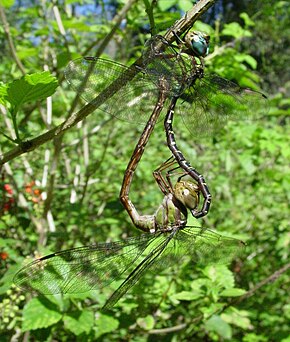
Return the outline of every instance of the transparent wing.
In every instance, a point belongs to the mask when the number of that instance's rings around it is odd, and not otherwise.
[[[137,283],[142,276],[145,271],[152,268],[156,270],[158,268],[154,267],[159,264],[159,260],[160,258],[164,259],[163,254],[165,257],[169,254],[167,249],[167,245],[170,244],[173,235],[171,233],[170,235],[161,233],[157,233],[154,241],[150,247],[150,250],[146,251],[146,255],[133,271],[130,273],[124,281],[106,302],[102,309],[106,310],[112,308],[124,295],[129,289]]]
[[[185,258],[189,258],[199,265],[214,264],[218,263],[223,264],[229,263],[244,251],[245,247],[245,243],[240,240],[223,236],[207,229],[188,226],[188,227],[168,233],[160,233],[152,244],[149,252],[133,271],[127,277],[119,287],[106,302],[103,308],[108,309],[112,308],[116,303],[142,276],[145,271],[149,269],[154,273],[159,273],[171,266],[180,264]]]
[[[142,69],[136,66],[127,67],[121,64],[100,58],[89,57],[85,57],[70,62],[64,72],[66,79],[71,86],[82,98],[88,102],[93,101],[96,107],[124,121],[142,123],[147,121],[153,110],[158,98],[158,90],[152,81],[147,76]]]
[[[107,301],[104,308],[109,309],[140,279],[145,271],[149,269],[155,273],[165,269],[173,264],[179,264],[185,256],[200,264],[219,263],[228,263],[244,249],[245,244],[239,240],[225,237],[209,230],[193,227],[187,227],[181,230],[177,229],[167,233],[146,234],[116,242],[98,244],[69,250],[51,254],[35,261],[22,268],[14,277],[14,283],[22,289],[36,291],[43,294],[68,293],[78,293],[104,287],[114,281],[126,277],[120,286]]]
[[[140,236],[110,243],[102,243],[54,253],[39,259],[29,264],[23,268],[15,275],[14,280],[15,284],[21,288],[25,289],[34,290],[43,294],[68,293],[79,293],[88,291],[97,288],[101,288],[122,277],[123,273],[132,268],[141,261],[138,259],[155,238],[155,235],[145,234]]]
[[[222,78],[216,75],[208,75],[201,79],[197,79],[181,96],[176,106],[178,113],[182,114],[182,118],[187,128],[193,135],[202,136],[211,135],[218,132],[225,125],[228,120],[239,121],[252,121],[259,120],[267,114],[268,110],[268,105],[266,96],[261,93],[246,88],[242,88],[230,81]]]
[[[178,47],[175,47],[161,36],[157,35],[147,41],[142,56],[144,65],[143,67],[148,76],[157,88],[165,90],[169,96],[179,96],[183,91],[183,89],[189,87],[196,72],[196,65],[192,63],[192,58],[185,54],[180,54]]]
[[[237,239],[226,237],[208,229],[193,227],[195,226],[187,226],[185,229],[181,230],[175,238],[178,242],[179,253],[186,253],[190,255],[191,259],[199,265],[216,264],[225,264],[229,263],[244,252],[246,244],[242,241]]]

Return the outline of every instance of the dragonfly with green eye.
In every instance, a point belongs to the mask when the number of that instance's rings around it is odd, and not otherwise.
[[[53,253],[34,261],[23,268],[15,275],[14,280],[15,284],[24,290],[35,292],[46,295],[59,294],[69,294],[86,292],[106,287],[115,281],[123,280],[121,284],[102,307],[106,310],[110,309],[126,294],[129,289],[137,283],[146,271],[150,270],[151,274],[155,274],[186,261],[187,259],[198,265],[204,265],[220,263],[228,263],[242,252],[245,246],[244,242],[240,240],[223,236],[207,229],[187,225],[187,211],[196,208],[199,202],[199,185],[179,167],[174,159],[170,158],[157,169],[153,174],[158,185],[164,195],[162,203],[153,215],[140,215],[134,206],[135,220],[140,226],[144,225],[149,233],[115,242],[97,244]],[[177,182],[173,186],[171,178],[178,176]],[[165,171],[167,176],[162,176]]]
[[[128,198],[129,188],[132,178],[144,151],[146,145],[163,108],[167,108],[164,123],[168,145],[179,166],[190,175],[198,184],[203,200],[200,206],[191,211],[192,215],[197,218],[204,216],[208,213],[211,202],[211,195],[204,178],[186,159],[176,144],[172,126],[174,115],[174,111],[180,114],[187,128],[198,139],[205,135],[212,134],[220,129],[229,120],[253,120],[265,114],[265,95],[249,89],[244,89],[235,84],[216,75],[207,75],[204,71],[204,63],[203,58],[208,54],[209,46],[209,36],[199,32],[188,32],[182,39],[176,35],[177,45],[171,44],[162,36],[154,36],[147,42],[143,52],[141,65],[135,65],[128,67],[121,64],[100,58],[89,57],[81,58],[71,62],[65,70],[65,76],[71,86],[86,100],[96,107],[101,103],[100,109],[122,120],[138,124],[147,123],[135,149],[126,170],[120,194],[120,199],[135,225],[131,205]],[[109,96],[104,100],[105,95]],[[149,119],[148,114],[152,113]]]

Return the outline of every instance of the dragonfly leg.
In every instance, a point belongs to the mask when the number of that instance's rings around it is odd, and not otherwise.
[[[173,97],[164,121],[164,125],[166,133],[167,141],[168,146],[177,162],[182,169],[197,182],[201,193],[204,199],[203,204],[201,209],[195,208],[190,211],[195,218],[199,218],[205,216],[208,212],[210,207],[211,201],[211,195],[204,178],[196,169],[192,167],[188,161],[185,158],[182,153],[178,148],[176,142],[172,125],[174,113],[175,106],[178,99],[178,97]]]
[[[153,172],[153,176],[155,179],[159,187],[164,195],[166,195],[169,193],[173,193],[173,187],[170,179],[167,178],[167,176],[168,172],[166,172],[167,183],[162,173],[162,172],[175,164],[177,164],[176,163],[175,159],[172,156],[164,162]]]

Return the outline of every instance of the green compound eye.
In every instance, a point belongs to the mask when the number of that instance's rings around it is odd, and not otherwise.
[[[197,57],[203,57],[209,54],[209,36],[203,33],[199,32],[190,32],[187,38],[190,44],[193,51]]]

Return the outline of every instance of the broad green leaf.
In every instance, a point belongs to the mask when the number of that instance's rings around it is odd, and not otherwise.
[[[220,296],[229,297],[237,297],[243,295],[246,291],[244,289],[234,288],[230,288],[226,289],[220,293]]]
[[[192,301],[197,299],[203,296],[203,293],[201,292],[182,291],[182,292],[177,293],[169,297],[172,299],[177,300],[179,300]]]
[[[148,315],[145,317],[141,317],[137,319],[137,324],[142,328],[145,330],[150,330],[154,327],[155,323],[155,321],[152,315]]]
[[[7,91],[7,100],[13,105],[17,107],[21,106],[24,103],[44,99],[53,94],[58,86],[57,79],[53,76],[47,71],[27,75],[18,80],[16,80],[9,84]]]
[[[233,23],[227,24],[225,24],[224,28],[221,33],[223,35],[229,36],[233,36],[235,38],[247,37],[251,37],[252,36],[251,32],[242,28],[238,23],[234,22]]]
[[[97,319],[95,323],[96,329],[95,337],[97,338],[103,335],[104,334],[114,331],[118,328],[119,324],[119,321],[112,317],[107,315],[101,314],[100,315],[98,319]]]
[[[205,323],[205,327],[207,330],[215,332],[220,336],[225,339],[231,339],[232,335],[232,330],[230,325],[223,320],[222,320],[220,316],[214,315]]]
[[[93,327],[94,323],[94,315],[92,311],[84,310],[80,311],[76,311],[65,315],[63,319],[65,324],[66,328],[70,331],[75,335],[78,336],[84,333],[89,334]]]
[[[251,322],[249,318],[248,318],[250,314],[248,311],[243,310],[239,310],[233,307],[230,307],[227,311],[226,313],[221,314],[221,318],[226,322],[230,324],[232,324],[242,328],[243,329],[250,329],[251,327]]]
[[[46,299],[47,298],[41,297],[43,298],[34,298],[26,304],[23,310],[23,319],[22,330],[25,331],[34,330],[48,327],[56,323],[61,320],[62,314],[57,311],[57,306],[56,306]]]

